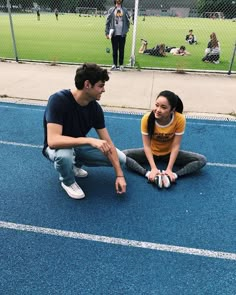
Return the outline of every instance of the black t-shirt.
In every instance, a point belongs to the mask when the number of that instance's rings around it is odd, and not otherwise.
[[[50,96],[44,115],[43,123],[44,127],[44,143],[43,154],[48,145],[47,142],[47,123],[53,123],[58,124],[63,126],[62,135],[73,137],[86,137],[87,133],[92,129],[90,128],[100,129],[105,128],[105,124],[104,115],[103,111],[100,105],[95,101],[90,102],[87,106],[80,106],[75,100],[70,90],[62,90]]]

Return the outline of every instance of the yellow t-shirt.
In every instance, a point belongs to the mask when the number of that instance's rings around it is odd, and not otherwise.
[[[175,135],[180,135],[184,134],[186,124],[186,120],[184,115],[177,112],[174,112],[174,113],[170,122],[166,125],[160,125],[155,121],[154,133],[153,134],[151,140],[151,149],[153,154],[158,156],[159,155],[165,155],[170,153],[173,140]],[[144,135],[148,135],[148,118],[150,114],[150,112],[149,112],[142,117],[141,124],[141,133]]]

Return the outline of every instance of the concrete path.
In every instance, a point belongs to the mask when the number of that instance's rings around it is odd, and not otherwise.
[[[124,72],[110,72],[110,79],[106,84],[106,92],[102,95],[101,104],[104,107],[108,107],[130,111],[145,111],[150,109],[153,105],[156,97],[159,92],[167,89],[175,92],[182,98],[184,105],[185,113],[207,114],[216,116],[221,115],[236,115],[236,76],[223,74],[208,74],[192,73],[180,74],[173,72],[144,70],[140,71],[134,70],[128,70]],[[75,72],[78,65],[58,65],[54,66],[47,64],[24,63],[8,62],[0,62],[0,101],[13,100],[41,102],[45,104],[52,93],[64,88],[73,88]]]

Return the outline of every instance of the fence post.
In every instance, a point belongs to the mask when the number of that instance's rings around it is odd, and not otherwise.
[[[236,40],[235,43],[232,57],[229,69],[228,74],[229,76],[231,73],[231,72],[234,60],[236,51]]]
[[[11,31],[13,44],[14,51],[16,62],[18,62],[18,56],[17,51],[15,38],[13,25],[11,11],[11,7],[10,0],[7,0],[7,4],[9,16],[10,24]]]
[[[134,67],[135,63],[135,50],[136,38],[137,24],[137,20],[139,5],[139,0],[135,0],[135,5],[134,16],[133,33],[132,43],[131,56],[130,61],[131,67]]]

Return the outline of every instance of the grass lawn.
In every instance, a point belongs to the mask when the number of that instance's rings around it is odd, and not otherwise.
[[[147,17],[144,22],[140,16],[138,20],[136,39],[136,61],[142,67],[211,70],[219,70],[228,71],[234,48],[236,32],[236,23],[229,20],[218,20],[194,18],[154,17]],[[110,40],[106,40],[104,31],[105,23],[105,17],[80,17],[75,14],[71,14],[59,15],[59,19],[57,22],[54,14],[42,14],[39,22],[35,14],[12,14],[17,51],[19,60],[23,59],[74,63],[93,62],[104,65],[112,65],[112,53],[107,53],[106,48],[111,48]],[[176,46],[185,45],[191,56],[173,56],[169,54],[166,58],[147,56],[138,53],[141,38],[148,40],[149,47],[153,47],[158,43],[164,43],[169,46]],[[8,14],[0,14],[0,58],[14,58],[14,53]],[[201,61],[211,33],[215,31],[221,45],[221,61],[219,65],[211,64],[206,64]],[[128,32],[125,53],[125,63],[128,64],[131,53],[133,29],[132,24],[129,33]],[[198,41],[198,45],[188,45],[184,39],[189,29],[193,29],[197,37]],[[234,62],[233,71],[236,71],[236,62]]]

